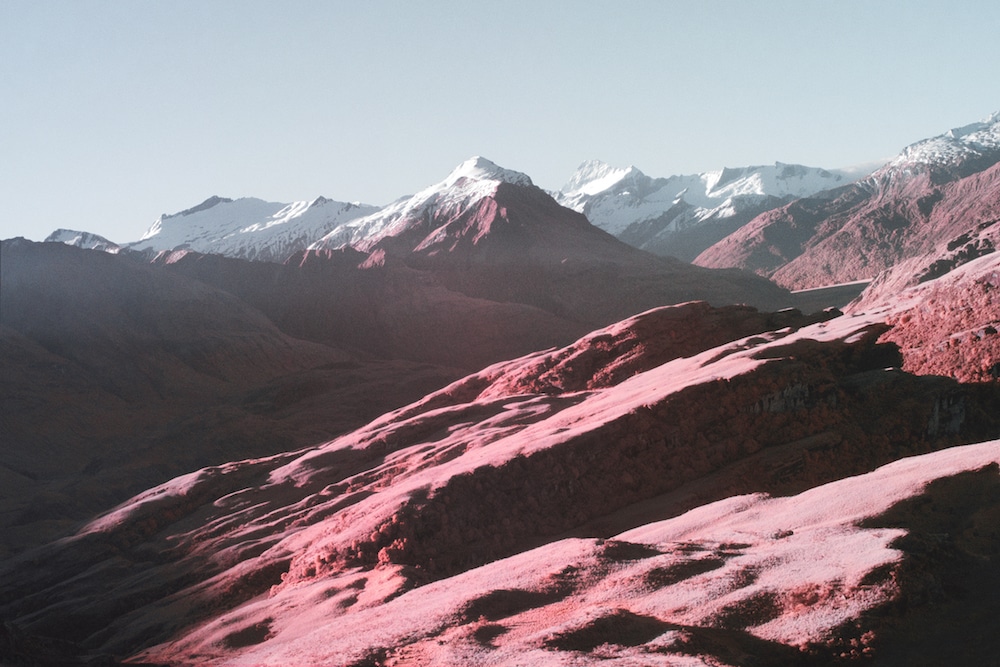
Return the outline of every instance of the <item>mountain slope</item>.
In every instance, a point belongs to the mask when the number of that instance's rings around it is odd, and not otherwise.
[[[991,464],[997,458],[997,443],[959,451],[853,482],[786,501],[731,497],[752,492],[793,493],[926,450],[981,439],[999,430],[996,386],[964,386],[943,378],[911,376],[891,367],[901,361],[894,346],[876,344],[885,312],[814,322],[791,313],[772,316],[691,304],[652,311],[593,333],[567,348],[537,353],[483,370],[331,442],[295,452],[205,468],[145,492],[90,523],[75,536],[8,564],[0,594],[0,612],[28,637],[58,634],[90,651],[127,655],[149,662],[255,663],[411,661],[422,665],[471,655],[503,663],[527,655],[580,661],[629,655],[629,647],[600,647],[614,640],[670,657],[674,639],[649,643],[671,629],[686,632],[674,653],[710,654],[717,664],[745,664],[738,654],[782,662],[802,645],[830,657],[863,633],[886,630],[857,616],[899,598],[889,544],[901,531],[856,529],[856,522],[920,492],[926,481]],[[732,499],[662,526],[641,527],[724,497]],[[757,329],[761,332],[713,347],[726,331],[738,336]],[[608,590],[635,592],[609,607]],[[970,511],[992,512],[988,492]],[[568,532],[588,539],[563,541]]]
[[[794,289],[872,278],[903,260],[934,252],[944,253],[948,244],[963,244],[1000,220],[1000,170],[995,166],[1000,160],[1000,114],[995,114],[987,120],[914,144],[877,172],[855,184],[814,197],[801,199],[763,214],[701,254],[694,262],[707,267],[738,266],[773,278],[779,283]]]
[[[963,382],[997,382],[1000,378],[1000,283],[1000,253],[992,253],[966,262],[944,275],[908,288],[895,298],[900,289],[892,279],[897,270],[904,275],[913,275],[904,267],[898,267],[885,276],[888,289],[874,283],[852,307],[858,310],[884,308],[887,303],[898,302],[887,321],[893,328],[881,338],[899,346],[904,358],[903,368],[914,373],[948,376]]]
[[[268,316],[286,334],[381,359],[397,359],[474,370],[494,361],[565,343],[581,334],[582,324],[523,302],[489,300],[450,289],[434,272],[415,269],[378,254],[372,256],[346,248],[339,251],[307,251],[285,264],[251,262],[212,255],[180,252],[162,255],[157,261],[168,272],[182,274],[236,295]]]
[[[190,278],[119,255],[83,250],[60,244],[10,240],[0,244],[0,427],[4,444],[0,456],[0,555],[61,534],[99,509],[182,472],[226,460],[273,453],[309,444],[355,427],[388,410],[415,399],[459,376],[457,370],[397,360],[360,358],[340,348],[303,341],[284,334],[260,312],[233,295]],[[322,405],[320,417],[308,414]]]
[[[379,664],[604,665],[609,664],[716,665],[775,664],[798,665],[848,664],[891,655],[945,663],[980,664],[995,656],[994,582],[987,566],[961,556],[963,549],[983,549],[983,542],[969,535],[940,537],[938,561],[922,555],[934,544],[934,531],[957,526],[922,508],[929,505],[965,512],[983,527],[997,508],[999,440],[899,461],[866,475],[828,484],[791,497],[738,496],[604,539],[566,539],[397,595],[392,594],[393,567],[277,586],[271,593],[195,629],[176,642],[162,644],[140,654],[139,659],[157,662],[198,661],[207,664],[272,664],[303,663]],[[921,603],[921,586],[959,583],[977,587],[982,595],[964,601],[959,593],[937,593],[933,604],[958,616],[943,633],[932,605]]]
[[[584,214],[596,225],[632,245],[660,255],[670,255],[689,262],[706,248],[734,231],[761,212],[775,208],[790,200],[846,184],[852,179],[842,173],[795,165],[780,164],[723,170],[701,174],[653,179],[635,168],[619,169],[598,161],[583,163],[568,183],[554,195],[560,203]]]

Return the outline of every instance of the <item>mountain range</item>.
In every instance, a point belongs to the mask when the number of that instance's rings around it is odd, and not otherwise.
[[[847,173],[787,164],[724,169],[709,173],[653,179],[634,167],[616,168],[598,161],[590,161],[583,164],[555,197],[563,205],[583,213],[596,225],[635,246],[660,255],[670,255],[690,262],[704,249],[727,236],[759,214],[793,200],[840,186],[854,179]]]
[[[584,163],[561,190],[547,193],[560,204],[583,214],[594,225],[636,247],[687,261],[761,212],[772,209],[792,200],[847,183],[860,174],[843,170],[833,171],[786,164],[723,170],[702,174],[651,179],[634,167],[618,169],[596,160]],[[523,186],[533,185],[529,176],[497,166],[483,157],[475,157],[458,166],[444,181],[381,208],[364,204],[339,202],[324,198],[287,204],[266,202],[253,198],[231,199],[215,196],[183,212],[160,216],[138,241],[118,245],[92,234],[59,229],[46,239],[89,247],[101,242],[101,249],[123,247],[148,253],[184,249],[245,259],[280,262],[309,246],[370,248],[394,224],[428,215],[433,208],[458,210],[465,199],[478,197],[475,184],[491,180]]]
[[[941,269],[930,266],[935,261],[960,262],[993,250],[1000,230],[1000,192],[996,166],[1000,159],[1000,111],[984,120],[914,144],[873,174],[850,185],[801,199],[761,215],[703,252],[694,261],[701,266],[736,266],[755,271],[793,289],[863,279],[872,279],[900,263],[922,257],[921,276],[928,276]]]
[[[699,174],[652,179],[634,167],[617,168],[599,161],[586,161],[560,190],[547,193],[560,204],[585,215],[590,223],[635,247],[708,267],[737,267],[752,270],[794,289],[874,278],[880,272],[916,254],[932,252],[941,235],[946,243],[983,231],[958,224],[971,197],[987,198],[976,225],[993,221],[995,193],[980,195],[973,190],[990,187],[992,176],[979,174],[997,162],[1000,120],[995,113],[986,119],[915,143],[873,172],[867,167],[831,170],[786,164],[725,169]],[[529,177],[478,157],[461,164],[444,181],[383,207],[324,199],[283,204],[248,198],[233,200],[215,196],[187,210],[158,218],[138,241],[120,245],[85,232],[58,230],[45,240],[113,250],[123,247],[152,254],[165,250],[192,250],[246,259],[281,262],[309,247],[373,249],[385,236],[416,235],[421,227],[437,229],[431,218],[440,219],[480,196],[474,184],[495,181],[520,187],[533,186]],[[936,219],[908,230],[915,219]],[[852,262],[830,261],[833,256],[851,256]],[[967,178],[974,180],[960,187],[954,184]],[[992,243],[977,236],[973,243]]]
[[[1000,115],[915,144],[860,181],[839,173],[783,164],[661,179],[591,161],[559,192],[545,192],[526,175],[472,157],[435,185],[381,208],[319,200],[291,205],[217,198],[157,221],[139,242],[120,244],[61,229],[45,244],[13,239],[0,243],[0,425],[5,445],[0,455],[0,657],[3,664],[514,665],[989,664],[998,655],[1000,630],[1000,260],[996,248]]]

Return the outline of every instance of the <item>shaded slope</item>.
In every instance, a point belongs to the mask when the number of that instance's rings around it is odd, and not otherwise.
[[[182,472],[223,461],[291,449],[343,432],[454,379],[456,370],[358,358],[338,349],[294,339],[280,332],[265,316],[236,297],[197,281],[119,256],[56,244],[4,241],[0,253],[2,296],[0,300],[0,354],[4,370],[0,383],[0,416],[4,445],[0,461],[3,538],[0,549],[16,549],[59,534],[99,509]],[[323,414],[303,419],[303,411],[323,404]]]
[[[229,659],[234,652],[251,651],[255,661],[296,662],[294,643],[279,642],[272,656],[268,636],[317,625],[311,609],[336,622],[317,629],[331,653],[319,658],[351,663],[400,644],[389,627],[370,633],[337,634],[349,623],[362,622],[404,591],[516,553],[662,494],[681,493],[657,508],[669,517],[704,502],[752,491],[796,491],[913,453],[997,432],[997,392],[885,369],[899,359],[892,347],[876,345],[877,319],[841,318],[800,328],[791,315],[785,328],[670,361],[667,343],[679,329],[674,309],[664,309],[588,337],[578,347],[506,363],[455,384],[344,437],[310,450],[205,469],[152,489],[91,523],[76,537],[32,554],[30,561],[9,562],[2,612],[27,634],[51,635],[59,628],[75,628],[67,637],[89,649],[123,654],[173,638],[192,624],[234,610],[178,645],[166,645],[147,658],[159,661]],[[640,371],[627,378],[611,374],[587,390],[572,382],[556,393],[521,393],[543,369],[559,369],[598,342],[622,342],[622,367],[610,358],[606,368]],[[727,315],[687,307],[691,317],[726,319]],[[515,610],[536,604],[530,595],[503,604]],[[569,608],[566,623],[580,623],[587,612]],[[629,357],[628,349],[650,352],[649,364]],[[720,603],[704,613],[734,618]],[[631,328],[646,345],[633,346]],[[693,353],[689,343],[676,351]]]
[[[285,265],[244,262],[227,258],[187,253],[161,257],[168,272],[185,275],[234,293],[264,313],[286,334],[351,350],[376,357],[446,365],[473,370],[498,360],[565,343],[586,331],[585,325],[527,304],[472,297],[448,288],[434,272],[413,269],[377,253],[370,258],[364,253],[345,251],[308,251]]]

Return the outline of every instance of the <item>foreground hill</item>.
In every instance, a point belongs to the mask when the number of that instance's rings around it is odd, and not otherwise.
[[[752,661],[821,664],[881,650],[885,655],[933,647],[920,628],[948,627],[969,659],[990,655],[993,594],[962,600],[954,586],[997,591],[988,574],[1000,547],[988,521],[997,511],[997,472],[1000,398],[996,384],[962,385],[951,379],[907,374],[896,346],[877,342],[893,309],[830,319],[692,303],[649,311],[592,333],[569,346],[490,366],[335,440],[301,450],[205,468],[146,491],[86,525],[75,535],[5,563],[0,605],[14,643],[48,655],[112,654],[152,663],[247,664],[493,664],[628,661],[742,665]],[[979,440],[986,444],[944,451],[824,488],[819,485],[872,470],[902,457]],[[768,500],[759,493],[803,494],[792,500]]]
[[[963,382],[996,382],[1000,377],[1000,254],[992,253],[963,264],[940,278],[920,283],[905,290],[900,298],[889,297],[896,289],[883,290],[880,284],[873,284],[852,307],[859,310],[886,308],[893,303],[887,320],[893,328],[883,336],[883,340],[898,344],[904,357],[903,368],[914,373],[948,376]],[[907,274],[905,265],[887,273],[888,283],[895,274]]]
[[[884,167],[857,183],[796,201],[762,215],[700,254],[694,263],[709,267],[738,266],[771,277],[778,283],[794,289],[872,278],[902,261],[929,253],[962,252],[975,256],[994,249],[991,240],[981,240],[984,232],[1000,223],[1000,113],[988,119],[912,145]]]
[[[407,591],[398,589],[404,570],[391,564],[279,583],[268,593],[193,629],[180,639],[142,652],[137,659],[157,662],[215,664],[479,665],[596,665],[619,664],[716,666],[758,664],[807,665],[866,663],[873,657],[885,664],[987,664],[995,657],[997,621],[996,540],[979,537],[1000,508],[1000,440],[900,460],[868,474],[824,485],[792,497],[736,496],[605,538],[567,538]]]

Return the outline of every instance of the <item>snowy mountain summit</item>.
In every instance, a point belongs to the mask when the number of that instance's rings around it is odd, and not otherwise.
[[[908,168],[918,165],[941,166],[955,165],[970,159],[992,157],[1000,157],[1000,110],[985,119],[959,128],[952,129],[940,135],[914,143],[906,148],[880,171],[904,171]]]
[[[82,248],[96,250],[116,254],[122,249],[119,245],[99,235],[83,231],[79,231],[64,229],[57,229],[43,240],[47,243],[52,242],[62,243]]]
[[[383,209],[342,225],[311,245],[310,249],[330,249],[351,246],[367,252],[388,237],[398,238],[409,232],[430,231],[442,225],[442,221],[454,219],[476,206],[479,201],[495,196],[502,183],[520,187],[534,188],[532,181],[526,174],[500,167],[488,159],[477,156],[462,162],[443,180],[409,197],[401,198]]]
[[[303,250],[309,243],[345,222],[375,211],[377,207],[356,203],[339,202],[324,197],[287,204],[251,198],[231,199],[213,196],[198,205],[175,214],[160,216],[138,241],[128,246],[134,250],[155,252],[177,249],[189,249],[204,253],[212,253],[253,260],[281,262],[294,253]]]
[[[457,185],[463,180],[467,182],[474,181],[479,183],[504,182],[516,185],[529,186],[534,185],[529,177],[523,173],[503,168],[489,160],[480,156],[474,156],[457,166],[442,183],[434,189],[449,189]]]
[[[584,163],[554,196],[563,205],[585,214],[593,224],[633,245],[660,254],[669,254],[691,260],[698,252],[758,214],[794,199],[847,184],[851,179],[843,173],[798,165],[777,163],[773,165],[723,169],[699,174],[654,178],[648,176],[635,167],[618,168],[596,160]]]

